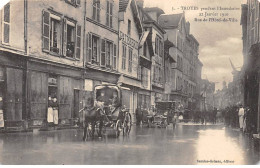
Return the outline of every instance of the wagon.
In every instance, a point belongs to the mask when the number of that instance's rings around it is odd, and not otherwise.
[[[100,136],[104,135],[107,129],[114,130],[115,132],[116,137],[120,137],[119,136],[121,132],[125,135],[129,135],[130,131],[131,131],[132,121],[132,117],[130,113],[129,114],[129,109],[124,105],[122,105],[122,96],[121,89],[119,86],[115,85],[101,84],[103,85],[96,85],[93,94],[94,100],[94,104],[92,110],[93,116],[95,116],[96,117],[91,117],[91,115],[87,116],[91,113],[90,112],[86,112],[85,118],[85,122],[84,135],[83,139],[89,136],[94,136],[94,133],[96,129],[98,134]]]
[[[152,127],[157,126],[162,128],[166,128],[170,123],[176,124],[174,123],[173,122],[173,116],[175,111],[176,113],[176,102],[174,101],[159,101],[161,102],[156,102],[156,114],[152,116],[153,115],[149,115],[147,116],[148,120],[148,127]]]

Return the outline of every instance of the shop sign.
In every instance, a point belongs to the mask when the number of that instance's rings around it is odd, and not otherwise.
[[[48,84],[51,85],[57,85],[57,79],[53,78],[48,78]]]
[[[126,34],[124,34],[121,30],[119,33],[119,39],[126,43],[127,45],[132,47],[133,48],[137,49],[138,51],[138,42],[133,39]]]

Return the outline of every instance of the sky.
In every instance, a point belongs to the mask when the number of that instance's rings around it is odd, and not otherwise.
[[[231,82],[232,80],[232,68],[230,64],[229,59],[230,58],[236,68],[240,69],[243,65],[242,44],[242,28],[240,25],[241,10],[229,11],[228,12],[231,17],[238,19],[238,22],[234,23],[213,23],[209,22],[203,23],[194,21],[194,18],[199,15],[200,11],[196,10],[185,10],[185,19],[191,23],[191,34],[193,34],[200,44],[199,58],[203,64],[202,74],[202,78],[207,79],[213,82],[216,82],[216,89],[222,89],[222,81]],[[181,10],[181,6],[196,6],[200,8],[207,7],[214,7],[218,6],[225,7],[232,7],[241,8],[241,4],[247,2],[244,0],[145,0],[144,5],[146,7],[158,7],[164,10],[165,14],[180,13],[184,11]]]
[[[229,11],[229,16],[238,19],[238,22],[234,23],[208,23],[195,22],[193,19],[199,15],[200,11],[196,10],[185,10],[185,19],[191,23],[191,34],[193,34],[200,44],[199,54],[199,58],[203,64],[202,75],[202,79],[207,79],[213,82],[216,82],[216,89],[222,89],[222,81],[231,82],[232,80],[232,69],[230,64],[229,59],[231,59],[235,67],[239,69],[243,66],[242,45],[242,29],[240,25],[241,10]],[[178,8],[182,6],[196,6],[200,8],[205,7],[214,7],[218,6],[225,7],[232,7],[241,8],[241,3],[245,3],[246,0],[145,0],[144,7],[158,7],[164,10],[165,14],[180,13],[184,11]],[[9,1],[10,0],[0,0],[0,8]]]

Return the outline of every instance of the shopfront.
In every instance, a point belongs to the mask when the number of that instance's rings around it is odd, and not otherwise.
[[[31,127],[40,127],[56,125],[64,126],[67,125],[74,125],[77,121],[79,117],[79,110],[83,107],[82,96],[83,85],[84,83],[82,77],[82,70],[75,68],[65,68],[60,65],[56,64],[42,63],[33,60],[29,62],[29,77],[30,81],[28,87],[29,96],[30,112],[28,115],[29,125]]]

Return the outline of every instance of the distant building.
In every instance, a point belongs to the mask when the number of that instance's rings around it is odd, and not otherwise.
[[[200,90],[201,72],[202,64],[199,60],[198,56],[199,44],[198,42],[192,34],[190,34],[190,23],[186,22],[184,13],[177,14],[165,15],[160,15],[159,20],[159,25],[166,31],[165,38],[169,41],[173,43],[173,47],[169,48],[169,55],[177,62],[167,63],[169,67],[165,67],[166,73],[171,79],[166,80],[165,93],[167,94],[166,97],[168,100],[181,102],[185,108],[201,110],[197,105],[201,100],[200,94]],[[167,82],[170,82],[171,84],[167,86]]]

